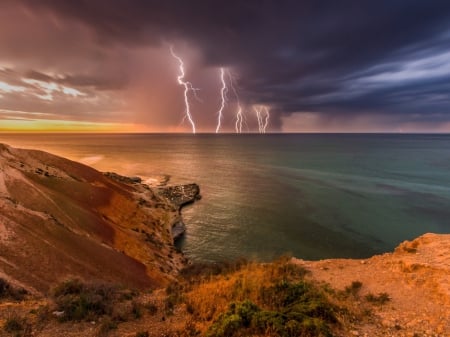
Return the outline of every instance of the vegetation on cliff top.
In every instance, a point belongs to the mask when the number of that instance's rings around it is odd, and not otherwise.
[[[88,283],[75,279],[66,281],[56,286],[51,292],[51,298],[46,305],[6,320],[3,324],[3,331],[21,335],[30,331],[38,332],[47,331],[61,331],[61,336],[74,328],[74,323],[91,331],[88,335],[105,336],[120,336],[124,334],[123,325],[132,324],[136,336],[153,336],[155,329],[165,336],[198,336],[221,337],[258,336],[319,336],[327,337],[335,335],[335,331],[342,331],[351,320],[359,320],[370,315],[370,310],[356,310],[347,304],[355,299],[369,306],[389,300],[387,295],[366,298],[358,296],[362,283],[356,280],[343,291],[334,290],[327,285],[314,283],[307,278],[308,271],[299,265],[292,264],[287,257],[271,263],[262,264],[239,261],[234,263],[198,264],[191,265],[182,271],[179,278],[163,289],[151,292],[138,292],[116,286],[97,283]]]

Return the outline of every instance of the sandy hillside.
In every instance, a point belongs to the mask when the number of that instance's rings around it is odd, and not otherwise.
[[[169,201],[167,197],[143,184],[117,175],[106,176],[90,167],[40,151],[16,149],[0,143],[0,276],[31,291],[44,292],[54,284],[70,277],[78,277],[122,284],[137,288],[161,286],[183,266],[185,258],[173,247],[172,225],[181,221],[180,206]]]

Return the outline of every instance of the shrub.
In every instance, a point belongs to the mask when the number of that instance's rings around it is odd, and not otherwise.
[[[63,311],[64,315],[60,317],[60,321],[78,321],[87,320],[85,321],[95,320],[103,316],[109,316],[115,321],[125,321],[131,316],[138,319],[141,315],[141,310],[139,305],[135,302],[130,303],[129,299],[133,298],[135,295],[129,296],[130,293],[121,291],[116,287],[110,285],[100,284],[88,284],[82,283],[79,279],[65,281],[53,290],[53,295],[58,311]]]
[[[9,293],[10,288],[10,284],[5,280],[1,278],[0,279],[0,298],[7,297],[7,296]]]
[[[135,336],[136,337],[148,337],[150,336],[148,331],[139,331],[141,332],[137,332]]]
[[[24,320],[16,316],[13,316],[9,318],[5,321],[4,328],[5,331],[10,333],[17,332],[24,330]]]
[[[239,335],[264,334],[268,333],[272,336],[332,336],[328,324],[336,322],[334,315],[330,312],[329,305],[325,306],[321,303],[317,302],[305,304],[301,306],[298,304],[291,308],[284,308],[279,311],[262,310],[252,302],[248,301],[238,303],[233,303],[227,312],[219,316],[219,317],[208,330],[207,336],[214,337],[230,337]]]
[[[158,310],[158,307],[153,303],[149,303],[145,305],[145,307],[149,313],[149,314],[153,316],[157,314]]]
[[[117,329],[117,322],[108,317],[106,317],[106,318],[102,320],[101,324],[97,333],[97,336],[107,336],[110,330]]]
[[[131,312],[134,318],[137,319],[141,318],[142,316],[142,305],[138,302],[133,300],[131,308]]]
[[[353,281],[349,287],[348,285],[345,289],[345,293],[348,294],[350,294],[354,296],[358,296],[357,295],[360,290],[362,286],[362,282],[358,281]]]
[[[249,263],[246,259],[241,258],[232,262],[224,261],[220,262],[206,263],[202,262],[196,263],[189,265],[180,271],[180,275],[186,280],[190,282],[197,283],[203,278],[219,275],[226,275],[240,270]]]
[[[272,286],[261,288],[259,300],[261,307],[248,300],[231,304],[228,310],[216,319],[206,334],[211,337],[227,337],[257,334],[268,334],[272,336],[330,336],[330,324],[336,323],[335,308],[313,285],[303,280],[295,283],[285,281],[281,281]]]
[[[78,279],[71,279],[73,280],[68,280],[55,287],[53,291],[53,295],[56,297],[67,295],[74,295],[79,294],[85,289],[85,285]]]
[[[382,293],[377,294],[379,295],[375,295],[371,293],[370,293],[365,296],[365,299],[369,302],[379,305],[382,305],[386,303],[391,300],[390,295],[384,292]]]
[[[10,285],[7,281],[2,278],[0,278],[0,299],[4,298],[8,298],[12,299],[16,301],[20,301],[23,300],[28,293],[24,288],[16,288]]]
[[[165,309],[166,314],[169,315],[173,314],[173,311],[176,305],[184,301],[183,292],[184,288],[182,284],[174,282],[174,283],[169,284],[169,286],[167,286],[166,291],[167,296],[164,303]]]

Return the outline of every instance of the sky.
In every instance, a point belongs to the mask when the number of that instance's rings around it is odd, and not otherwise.
[[[261,123],[267,122],[266,132],[450,132],[450,2],[414,0],[349,1],[255,0],[238,1],[194,0],[88,0],[70,1],[48,0],[1,0],[0,5],[0,131],[177,132],[193,132],[193,127],[186,115],[185,88],[179,81],[180,65],[169,49],[183,60],[185,74],[180,80],[191,83],[187,95],[191,116],[196,132],[216,132],[223,93],[226,99],[218,132],[260,132],[256,110],[261,111]],[[239,106],[243,114],[242,130],[236,122]],[[228,88],[222,91],[223,82]]]

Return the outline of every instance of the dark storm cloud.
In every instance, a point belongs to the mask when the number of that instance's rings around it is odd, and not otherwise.
[[[449,121],[450,46],[450,2],[414,0],[404,1],[286,1],[251,0],[247,1],[177,0],[156,1],[144,0],[87,0],[71,1],[49,0],[7,0],[0,4],[0,10],[10,7],[21,8],[35,29],[31,33],[25,25],[6,25],[3,30],[15,28],[14,34],[0,33],[0,38],[7,47],[0,51],[0,56],[20,60],[23,77],[74,88],[85,94],[82,98],[92,106],[91,97],[105,93],[101,102],[107,102],[109,93],[128,90],[131,76],[135,81],[142,69],[150,64],[167,65],[156,56],[147,63],[136,57],[136,50],[150,46],[156,47],[175,41],[185,41],[201,52],[202,67],[228,66],[236,72],[242,100],[248,104],[266,104],[272,107],[271,125],[276,128],[281,126],[281,117],[297,112],[316,112],[322,117],[327,115],[349,117],[367,113],[402,116],[416,120]],[[171,85],[164,83],[164,74],[150,69],[147,77],[154,78],[151,86],[143,85],[144,91],[159,84],[163,90]],[[0,75],[7,79],[9,84],[23,85],[20,76],[14,77],[8,68],[0,66]],[[153,102],[161,101],[161,94],[155,89]],[[43,17],[48,22],[41,27],[39,22]],[[133,67],[136,58],[142,61]],[[171,106],[172,110],[179,110],[179,106]],[[26,57],[33,58],[33,62],[26,61]],[[25,94],[15,91],[16,96]]]
[[[96,32],[98,41],[108,44],[156,44],[178,38],[192,41],[202,51],[205,64],[234,66],[240,73],[240,85],[249,101],[274,105],[278,110],[286,113],[312,109],[345,113],[361,111],[404,112],[418,107],[416,100],[423,97],[425,107],[431,99],[434,110],[448,111],[448,79],[407,79],[385,90],[382,83],[360,94],[349,94],[353,78],[364,71],[366,76],[387,72],[395,72],[402,68],[402,63],[432,54],[450,51],[450,2],[446,1],[324,1],[165,1],[123,0],[71,1],[46,0],[42,1],[24,1],[28,6],[41,8],[84,23]],[[447,98],[433,101],[432,97],[441,94]]]

